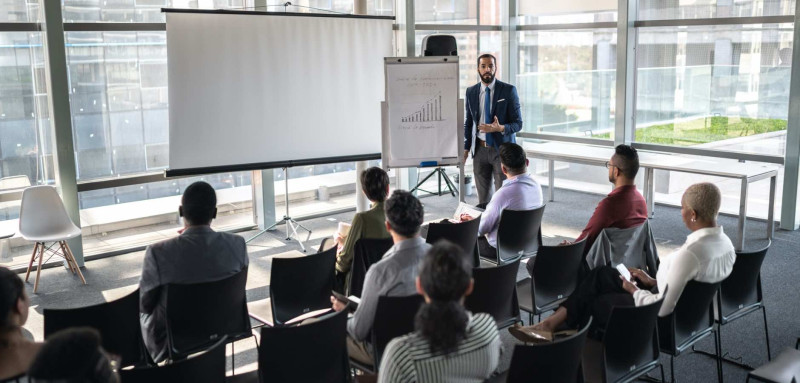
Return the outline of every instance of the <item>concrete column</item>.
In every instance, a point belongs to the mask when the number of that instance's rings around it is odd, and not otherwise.
[[[785,156],[784,181],[780,228],[787,230],[797,230],[800,226],[800,204],[798,204],[798,189],[800,189],[800,153],[800,65],[792,65],[791,74],[789,108]],[[800,63],[800,28],[795,27],[793,35],[793,44],[792,63]],[[796,21],[800,16],[800,7],[796,7],[795,16]]]
[[[80,228],[80,211],[77,184],[77,177],[70,105],[70,94],[62,10],[60,1],[44,1],[41,8],[44,15],[42,25],[46,56],[46,78],[48,90],[48,101],[50,109],[50,124],[55,145],[54,150],[54,157],[55,179],[67,212],[74,223]],[[82,243],[82,236],[67,241],[78,265],[82,267],[84,263]]]

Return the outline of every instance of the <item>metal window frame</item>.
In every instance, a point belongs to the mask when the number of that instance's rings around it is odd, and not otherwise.
[[[41,32],[42,30],[41,23],[37,22],[0,22],[0,32]]]
[[[714,18],[682,19],[650,20],[636,20],[633,25],[637,28],[672,27],[703,26],[730,25],[774,24],[793,23],[796,17],[792,15],[783,15],[779,16],[736,17]]]

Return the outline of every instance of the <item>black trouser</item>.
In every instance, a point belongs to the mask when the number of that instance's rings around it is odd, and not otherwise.
[[[498,256],[497,249],[491,246],[485,236],[480,236],[477,241],[478,245],[479,252],[481,257],[498,261],[499,262]]]
[[[594,269],[587,273],[576,289],[562,305],[567,311],[567,325],[571,328],[577,328],[585,324],[589,317],[593,316],[593,327],[605,329],[613,306],[631,306],[635,304],[632,295],[623,289],[620,274],[616,269],[610,266],[603,266]]]

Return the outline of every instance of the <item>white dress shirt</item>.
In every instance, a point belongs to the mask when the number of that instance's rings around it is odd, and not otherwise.
[[[489,88],[490,92],[490,102],[489,109],[491,110],[492,105],[492,101],[494,97],[494,91],[496,80],[493,80],[492,83],[487,86],[485,83],[481,82],[481,90],[479,95],[479,99],[480,115],[479,121],[475,121],[475,129],[477,133],[477,137],[482,140],[486,142],[486,133],[481,131],[477,129],[477,126],[486,123],[484,114],[485,108],[485,99],[486,89]]]
[[[633,296],[636,306],[642,306],[656,301],[660,299],[665,288],[669,286],[658,316],[666,316],[672,312],[686,285],[691,280],[707,283],[714,283],[724,280],[731,272],[736,256],[734,248],[730,240],[724,233],[722,227],[698,229],[689,235],[685,243],[676,251],[667,256],[662,258],[656,277],[659,294],[654,294],[646,290],[637,290]]]

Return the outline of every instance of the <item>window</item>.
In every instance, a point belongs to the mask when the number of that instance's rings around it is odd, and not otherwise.
[[[417,24],[446,24],[473,25],[477,25],[477,5],[476,0],[417,0],[415,3],[415,20]]]
[[[518,1],[519,24],[523,25],[566,24],[604,22],[613,22],[617,20],[617,12],[618,0],[563,0],[559,1],[541,0],[523,0],[525,1]]]
[[[736,17],[745,17],[794,15],[795,9],[795,1],[789,0],[678,0],[671,1],[658,0],[639,0],[638,9],[639,20],[689,19]]]

